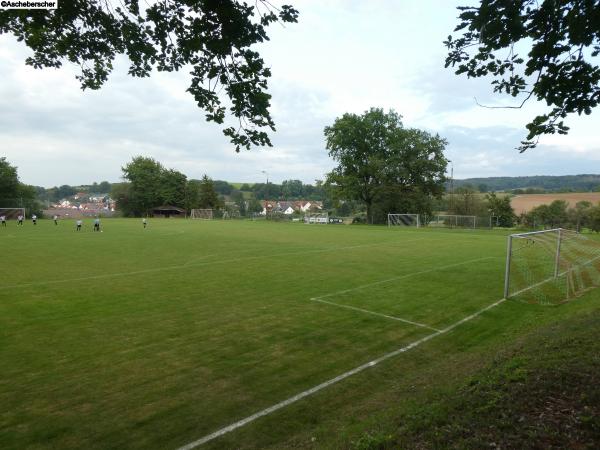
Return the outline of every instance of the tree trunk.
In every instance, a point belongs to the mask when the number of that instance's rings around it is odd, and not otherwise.
[[[372,201],[366,201],[367,219],[367,224],[373,224],[372,209]]]

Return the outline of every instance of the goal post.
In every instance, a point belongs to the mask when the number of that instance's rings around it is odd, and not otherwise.
[[[4,216],[8,220],[15,220],[19,217],[17,216],[22,216],[24,220],[26,218],[25,209],[26,208],[14,207],[1,207],[0,210],[0,216]]]
[[[414,226],[418,228],[421,226],[420,219],[418,214],[403,214],[389,213],[387,217],[387,223],[388,227],[397,226]]]
[[[579,295],[591,288],[600,286],[600,242],[586,237],[574,231],[560,228],[509,235],[507,239],[507,250],[505,267],[504,298],[516,298],[531,303],[550,305],[561,303]]]
[[[190,217],[191,219],[195,219],[212,220],[213,218],[213,209],[192,209],[190,213]]]

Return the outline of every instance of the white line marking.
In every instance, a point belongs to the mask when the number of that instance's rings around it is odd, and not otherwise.
[[[192,263],[187,263],[178,265],[147,269],[135,271],[113,273],[66,279],[42,281],[19,284],[3,286],[4,289],[17,288],[51,284],[57,284],[97,279],[101,279],[124,276],[150,273],[170,270],[174,270],[207,265],[212,264],[225,264],[235,262],[258,259],[271,258],[281,256],[315,253],[320,253],[333,251],[346,250],[364,247],[370,247],[380,245],[390,245],[399,241],[384,242],[373,244],[364,244],[351,246],[322,249],[309,250],[265,255],[261,255],[227,259],[223,260]],[[400,241],[401,244],[423,240],[426,238],[412,239],[414,240]]]
[[[312,298],[309,300],[348,309],[354,310],[365,313],[382,317],[414,325],[420,327],[429,329],[435,331],[442,331],[430,326],[398,317],[375,312],[360,308],[348,305],[340,304],[324,300],[317,298]]]
[[[455,267],[480,261],[491,259],[496,259],[497,257],[490,256],[490,257],[479,258],[448,265],[438,267],[416,272],[414,272],[374,282],[362,285],[352,288],[338,291],[323,295],[318,297],[314,297],[313,300],[318,300],[329,297],[336,296],[342,294],[369,287],[394,281],[428,273],[443,269]]]
[[[500,299],[494,303],[468,316],[441,330],[426,336],[405,346],[366,363],[329,380],[265,409],[190,443],[179,448],[178,450],[191,450],[203,444],[215,439],[239,428],[261,417],[265,416],[285,407],[349,377],[376,365],[388,359],[410,350],[440,335],[447,333],[465,322],[469,321],[501,303],[506,301],[506,299]]]

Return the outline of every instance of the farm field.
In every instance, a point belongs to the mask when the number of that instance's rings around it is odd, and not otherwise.
[[[104,219],[102,233],[91,232],[91,222],[78,234],[70,222],[41,221],[38,226],[0,228],[2,262],[0,298],[0,448],[174,449],[183,448],[334,448],[349,447],[356,434],[394,408],[414,407],[424,398],[486,364],[496,352],[526,329],[598,308],[599,295],[593,290],[576,301],[551,309],[502,299],[506,233],[501,231],[467,231],[235,221],[150,220],[146,230],[137,219]],[[336,381],[218,437],[202,442],[204,437],[331,380]]]
[[[511,204],[516,214],[526,213],[535,207],[545,204],[549,204],[555,200],[563,200],[567,202],[571,208],[575,207],[575,204],[580,201],[588,201],[594,204],[600,203],[600,192],[587,192],[585,193],[564,193],[542,194],[529,194],[517,195],[511,198]]]

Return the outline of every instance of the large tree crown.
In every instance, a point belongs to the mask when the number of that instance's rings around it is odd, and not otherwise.
[[[269,113],[270,95],[266,92],[268,79],[271,74],[263,59],[251,47],[268,39],[266,28],[273,22],[297,22],[298,12],[287,4],[278,9],[266,0],[257,0],[252,6],[236,0],[167,0],[144,2],[145,9],[141,9],[139,0],[71,0],[59,2],[57,10],[0,10],[0,33],[10,33],[33,50],[33,55],[26,59],[26,63],[36,68],[59,67],[66,61],[79,65],[82,71],[77,77],[83,89],[100,89],[113,69],[113,63],[117,55],[126,55],[130,61],[129,74],[136,77],[147,77],[154,70],[171,72],[190,67],[191,82],[187,90],[192,94],[199,107],[205,110],[207,120],[222,124],[227,116],[220,94],[223,90],[230,102],[229,113],[238,120],[240,126],[224,128],[224,134],[230,138],[237,151],[256,145],[271,145],[269,137],[263,128],[274,130],[274,123]]]
[[[600,0],[595,0],[482,0],[478,7],[460,7],[459,23],[454,32],[462,33],[456,38],[449,36],[444,43],[449,50],[445,65],[456,68],[455,73],[475,77],[493,76],[492,84],[494,92],[508,94],[514,97],[522,97],[521,103],[510,108],[520,108],[532,97],[546,103],[551,108],[547,113],[536,117],[527,125],[528,135],[519,148],[522,152],[537,145],[540,135],[557,133],[566,134],[569,129],[562,120],[570,113],[589,114],[600,103],[600,70],[597,57],[600,53]],[[526,57],[516,53],[517,44],[530,46]]]

